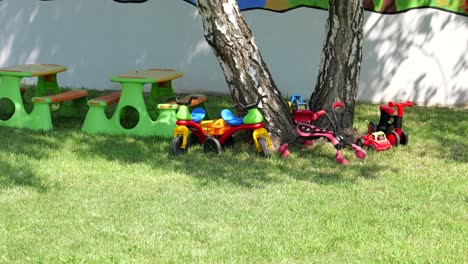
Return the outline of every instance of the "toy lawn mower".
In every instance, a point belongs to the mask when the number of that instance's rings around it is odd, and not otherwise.
[[[381,114],[379,122],[377,125],[372,121],[368,124],[368,133],[366,133],[370,135],[374,132],[380,131],[384,132],[387,138],[393,146],[397,146],[400,144],[404,145],[408,144],[409,140],[408,134],[402,130],[404,110],[405,107],[412,107],[412,101],[408,101],[400,103],[390,102],[389,101],[388,105],[381,105],[380,110]],[[394,113],[395,112],[394,107],[398,108],[396,116]]]

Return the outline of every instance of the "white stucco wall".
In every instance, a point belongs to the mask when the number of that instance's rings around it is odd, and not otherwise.
[[[176,92],[203,91],[228,92],[220,66],[204,40],[201,22],[195,8],[181,0],[151,0],[143,4],[119,4],[109,0],[59,0],[48,2],[33,0],[2,0],[0,4],[0,67],[26,63],[55,63],[67,66],[68,71],[59,75],[59,81],[62,86],[101,89],[119,89],[108,77],[131,70],[160,67],[177,69],[185,73],[184,77],[173,82]],[[367,13],[365,24],[365,39],[360,88],[358,99],[363,101],[384,102],[391,100],[413,100],[421,104],[454,105],[468,105],[468,18],[434,10],[424,9],[391,16]],[[327,16],[327,12],[313,9],[303,8],[280,14],[261,10],[243,12],[254,33],[256,41],[276,83],[285,95],[296,93],[309,96],[315,84],[318,72]]]

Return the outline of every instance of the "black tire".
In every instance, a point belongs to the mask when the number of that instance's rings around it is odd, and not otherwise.
[[[372,133],[377,131],[377,126],[372,120],[368,125],[368,129],[367,134],[372,134]]]
[[[376,151],[376,149],[374,145],[370,144],[369,146],[368,144],[368,149],[374,152]]]
[[[264,137],[260,137],[257,139],[258,143],[262,149],[263,156],[269,158],[270,156],[270,154],[268,146],[267,139]]]
[[[217,154],[219,154],[221,151],[221,146],[219,142],[216,138],[212,137],[207,137],[203,143],[203,148],[205,153],[207,153],[211,152]]]
[[[403,131],[402,130],[400,140],[400,144],[405,145],[407,145],[409,142],[409,138],[408,134]]]
[[[180,154],[186,154],[188,150],[188,144],[185,149],[182,149],[181,147],[183,140],[183,136],[176,136],[178,137],[174,137],[170,145],[170,148],[171,154],[176,155],[176,156]]]
[[[396,133],[398,132],[393,131],[391,132],[387,135],[387,138],[393,146],[398,146],[400,143],[400,138],[398,134]]]

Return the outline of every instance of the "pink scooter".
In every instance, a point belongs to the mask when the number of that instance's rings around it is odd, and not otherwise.
[[[333,120],[324,109],[314,113],[312,110],[298,110],[293,113],[294,119],[297,124],[296,127],[296,132],[298,133],[299,137],[288,143],[281,145],[278,152],[285,158],[289,155],[288,145],[297,140],[302,139],[307,144],[311,145],[314,139],[325,138],[329,140],[336,149],[336,161],[340,164],[346,165],[348,161],[342,154],[342,148],[348,146],[355,150],[355,156],[361,159],[366,157],[367,153],[359,146],[345,139],[344,135],[340,132],[335,132],[338,131],[336,124],[337,119],[336,116],[335,109],[343,106],[343,102],[337,102],[332,105],[332,112],[334,119]],[[333,126],[334,131],[323,129],[311,124],[312,121],[317,120],[321,115],[325,115]]]

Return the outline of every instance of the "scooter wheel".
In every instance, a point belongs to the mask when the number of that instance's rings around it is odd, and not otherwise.
[[[203,143],[203,148],[205,153],[207,153],[211,152],[217,154],[219,154],[221,151],[221,145],[217,139],[212,137],[207,137]]]
[[[183,141],[183,137],[181,136],[176,136],[178,137],[174,137],[170,145],[170,150],[173,155],[186,154],[188,150],[188,146],[187,145],[184,149],[182,148],[181,147]]]
[[[400,143],[400,138],[397,132],[393,131],[391,132],[387,135],[387,139],[390,141],[391,145],[396,146],[398,146]]]
[[[400,140],[400,144],[405,145],[407,145],[409,142],[409,138],[408,134],[403,131],[402,130]]]

